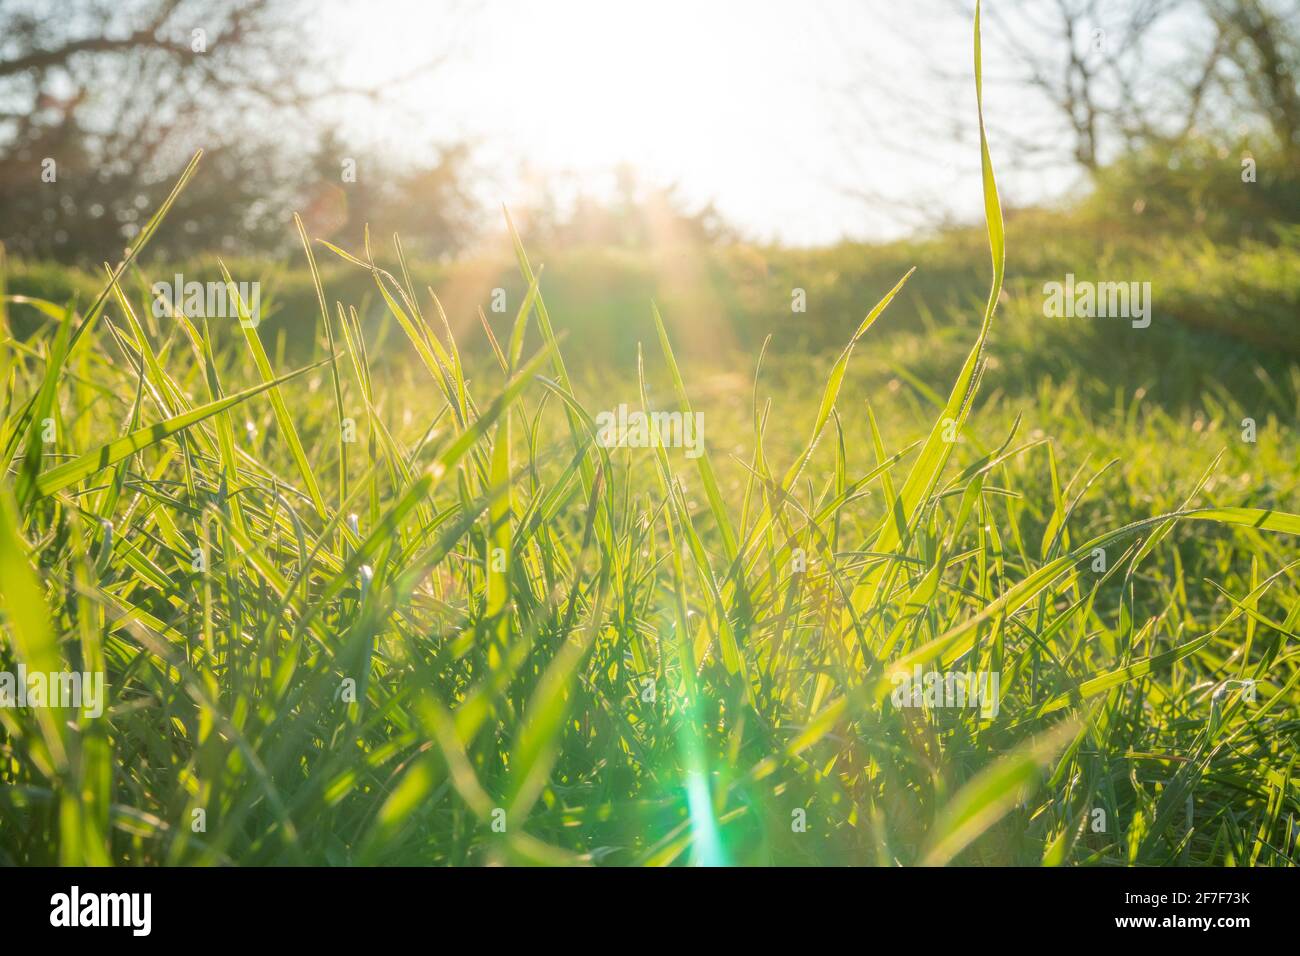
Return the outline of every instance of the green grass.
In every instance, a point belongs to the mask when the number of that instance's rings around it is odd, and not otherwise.
[[[1,300],[0,668],[106,670],[110,696],[105,715],[0,707],[0,862],[24,864],[479,864],[493,862],[632,864],[1292,864],[1297,856],[1300,579],[1296,368],[1176,326],[1138,330],[1045,320],[1018,278],[1016,236],[1005,242],[988,148],[983,151],[992,291],[966,316],[964,295],[934,316],[908,295],[926,263],[879,312],[902,267],[847,319],[835,354],[738,344],[749,365],[674,356],[694,317],[641,301],[645,345],[634,370],[612,361],[547,296],[548,283],[518,243],[513,322],[457,332],[402,258],[308,244],[312,294],[293,319],[314,329],[309,343],[250,334],[231,319],[154,318],[146,276],[133,261],[74,303]],[[617,405],[703,412],[707,454],[597,445],[594,416]],[[916,666],[1000,674],[998,709],[896,707],[892,675]],[[389,318],[377,331],[363,302],[336,294],[341,268]],[[19,320],[40,329],[30,340],[10,333]],[[1257,420],[1256,441],[1241,440],[1243,417]]]

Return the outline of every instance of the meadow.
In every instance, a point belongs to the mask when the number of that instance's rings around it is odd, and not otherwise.
[[[145,263],[140,254],[202,162],[197,156],[121,264],[98,276],[22,261],[0,267],[0,670],[105,672],[110,694],[104,713],[0,707],[0,862],[9,864],[1292,865],[1297,859],[1300,584],[1300,371],[1295,323],[1300,238],[1285,231],[1219,246],[1168,233],[1089,239],[1089,209],[1003,215],[988,145],[983,143],[985,226],[878,248],[663,250],[657,261],[608,250],[554,250],[543,269],[520,231],[480,262],[409,265],[397,240],[348,250],[305,234],[296,263]],[[1153,324],[1045,317],[1042,280],[1066,274],[1156,277]],[[175,272],[230,283],[261,280],[261,320],[191,316],[151,290]],[[619,407],[703,416],[703,451],[601,442],[598,417]],[[899,682],[916,673],[996,675],[994,707],[900,702]],[[494,288],[506,289],[507,314],[487,310]]]

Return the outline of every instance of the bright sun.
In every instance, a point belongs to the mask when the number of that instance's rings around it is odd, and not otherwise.
[[[651,182],[679,184],[685,198],[700,202],[717,198],[742,225],[749,209],[795,221],[822,201],[808,192],[822,187],[807,172],[808,144],[825,140],[822,88],[809,67],[819,50],[796,6],[759,0],[751,4],[686,2],[675,0],[646,4],[594,0],[474,5],[450,18],[438,3],[395,1],[382,6],[385,22],[411,22],[410,32],[374,34],[363,13],[344,12],[334,29],[346,32],[359,73],[380,76],[449,49],[451,60],[408,94],[407,105],[422,120],[415,139],[464,138],[477,142],[479,155],[514,173],[522,163],[536,170],[572,173],[596,191],[615,168],[626,163]],[[380,140],[393,141],[392,123],[365,116],[349,116]],[[503,183],[503,199],[510,200],[513,186]]]

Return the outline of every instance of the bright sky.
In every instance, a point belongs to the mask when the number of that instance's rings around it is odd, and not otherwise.
[[[547,174],[559,173],[597,195],[620,163],[630,163],[647,182],[678,185],[681,194],[695,204],[710,200],[750,237],[808,243],[899,234],[915,224],[915,212],[895,205],[909,202],[969,219],[979,215],[978,154],[941,133],[943,115],[974,112],[973,87],[950,89],[933,77],[935,68],[970,75],[972,26],[960,17],[917,17],[917,0],[819,0],[815,3],[790,0],[657,0],[651,4],[613,0],[453,3],[430,0],[374,0],[329,12],[329,29],[350,47],[341,73],[351,80],[374,80],[446,51],[451,59],[427,80],[412,85],[402,101],[410,117],[398,123],[382,112],[366,111],[347,120],[359,137],[400,149],[464,137],[478,143],[477,158],[490,172],[484,199],[518,205],[529,194],[524,165]],[[1008,182],[1012,200],[1064,189],[1059,178]],[[989,112],[1021,108],[1008,91],[986,90]]]

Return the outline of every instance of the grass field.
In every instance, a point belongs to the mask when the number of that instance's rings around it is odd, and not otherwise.
[[[93,279],[16,262],[1,308],[0,670],[105,672],[109,691],[102,716],[57,708],[0,708],[0,862],[22,864],[746,864],[1293,865],[1300,839],[1300,781],[1293,772],[1300,729],[1299,368],[1294,361],[1295,237],[1200,261],[1191,245],[1142,248],[1183,320],[1135,330],[1125,321],[1044,319],[1038,279],[1066,266],[1004,222],[985,144],[986,247],[972,260],[960,244],[895,248],[918,267],[865,281],[848,248],[762,266],[763,283],[738,284],[735,261],[711,286],[747,315],[716,354],[698,300],[674,302],[660,278],[612,284],[630,324],[573,321],[546,290],[571,264],[550,261],[541,277],[516,235],[511,314],[476,324],[469,309],[443,309],[393,247],[346,251],[302,237],[311,268],[279,278],[286,295],[262,329],[174,312],[158,320],[150,282],[170,275],[137,262],[169,199],[119,268]],[[619,407],[703,414],[704,454],[678,447],[605,447],[597,416]],[[993,698],[976,707],[899,703],[900,674],[995,674]],[[796,284],[809,287],[817,333],[777,324]],[[971,264],[989,293],[970,303]],[[484,302],[498,279],[493,271],[472,295]],[[33,291],[64,285],[73,303]]]

